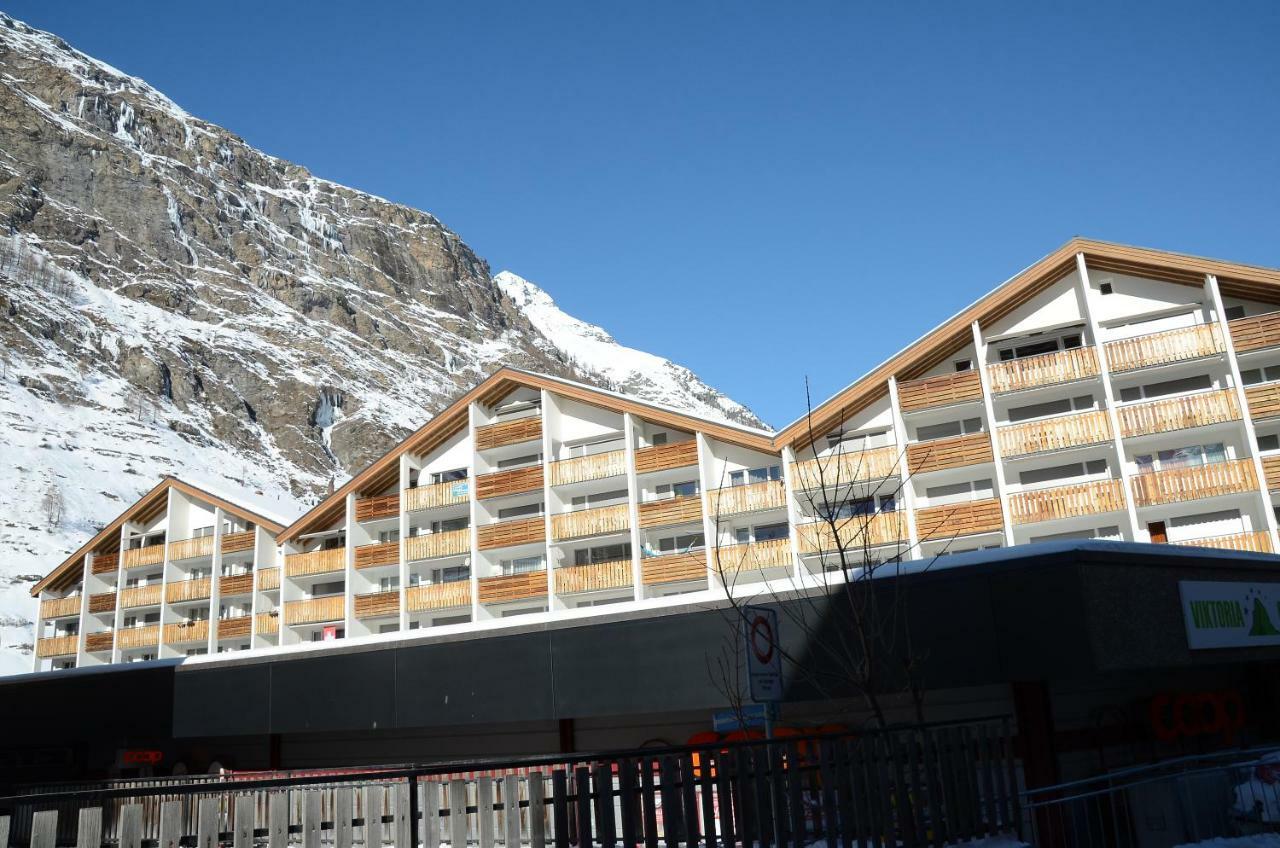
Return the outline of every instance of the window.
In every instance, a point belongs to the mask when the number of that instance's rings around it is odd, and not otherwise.
[[[539,606],[521,609],[511,610],[504,610],[501,614],[502,618],[519,616],[523,615],[539,613],[548,611],[546,607]]]
[[[836,506],[834,513],[834,518],[849,518],[861,515],[873,515],[877,510],[877,501],[879,512],[894,511],[896,507],[896,502],[893,494],[879,496],[878,500],[872,497],[852,498]]]
[[[327,596],[340,595],[344,593],[344,581],[333,581],[317,583],[313,585],[310,595],[312,597],[323,597]]]
[[[1153,471],[1194,467],[1226,461],[1227,457],[1223,442],[1203,445],[1194,445],[1175,449],[1159,451],[1155,454],[1136,455],[1134,459],[1140,473],[1149,473]]]
[[[574,565],[586,565],[595,563],[631,559],[631,546],[629,542],[575,549],[574,554]]]
[[[655,492],[658,499],[663,499],[677,497],[686,497],[697,496],[700,491],[699,480],[692,480],[670,484],[661,484],[656,487]]]
[[[960,421],[954,421],[938,424],[921,426],[917,428],[917,440],[922,442],[966,434],[982,432],[982,420],[978,418],[971,418]]]
[[[393,529],[391,530],[379,531],[378,536],[378,541],[380,544],[384,544],[392,542],[397,542],[399,539],[399,529]]]
[[[866,450],[889,445],[891,440],[888,428],[870,431],[842,431],[827,435],[827,443],[830,448],[837,448],[842,452]]]
[[[956,361],[953,363],[956,372],[962,372],[972,370],[972,360],[968,359],[961,359]]]
[[[571,506],[573,511],[598,507],[627,501],[628,493],[626,489],[621,489],[587,495],[572,497]]]
[[[545,561],[542,555],[531,556],[500,560],[500,569],[504,575],[509,575],[536,572],[545,569]]]
[[[207,648],[190,648],[186,650],[186,656],[194,656],[205,655],[209,652]]]
[[[518,506],[499,509],[498,517],[500,521],[521,517],[529,517],[543,515],[544,505],[541,501],[535,503]]]
[[[1241,371],[1242,384],[1249,385],[1265,382],[1270,382],[1280,380],[1280,365],[1272,365],[1263,367],[1245,370]]]
[[[572,458],[595,455],[623,449],[625,445],[623,439],[619,434],[605,438],[566,446],[566,457]]]
[[[935,486],[926,488],[926,496],[929,506],[954,503],[960,503],[993,497],[993,488],[991,478],[960,483]]]
[[[781,522],[765,525],[759,525],[754,528],[754,537],[755,541],[759,542],[789,538],[789,525],[785,522]]]
[[[515,457],[498,461],[497,466],[498,470],[511,469],[538,464],[542,461],[542,455],[539,453]]]
[[[456,582],[468,580],[470,577],[470,565],[463,565],[432,569],[430,575],[431,583],[435,584]]]
[[[732,471],[729,475],[730,486],[748,485],[763,482],[781,480],[781,465],[773,465],[753,469]]]
[[[1113,292],[1113,284],[1110,282],[1105,282],[1100,284],[1100,290],[1101,294],[1106,295],[1111,295]]]
[[[1119,527],[1114,525],[1104,527],[1036,536],[1030,538],[1031,543],[1050,541],[1084,539],[1117,539],[1121,538]]]
[[[1021,472],[1019,476],[1019,482],[1024,486],[1033,486],[1037,484],[1055,481],[1061,481],[1088,476],[1095,476],[1103,474],[1107,471],[1107,463],[1105,459],[1097,459],[1082,463],[1078,462],[1034,470]]]
[[[1077,333],[1075,334],[1070,334],[1062,336],[1062,346],[1064,350],[1080,348],[1082,345],[1082,335]]]
[[[384,576],[379,579],[379,592],[389,592],[398,590],[400,581],[398,576]]]
[[[1127,402],[1153,398],[1207,389],[1211,389],[1213,385],[1212,379],[1208,374],[1137,386],[1121,388],[1120,399]]]
[[[1245,317],[1246,313],[1244,305],[1225,306],[1225,316],[1228,320],[1232,320]]]
[[[666,432],[655,432],[650,439],[650,444],[653,446],[660,446],[668,444],[668,438],[669,434]]]
[[[399,627],[398,623],[386,623],[379,625],[378,633],[381,634],[399,632]]]
[[[659,554],[678,553],[683,553],[694,550],[702,549],[705,545],[704,533],[688,533],[658,539],[658,550]]]
[[[1008,414],[1010,422],[1018,422],[1038,418],[1060,415],[1075,411],[1093,409],[1094,401],[1091,394],[1075,397],[1010,408]]]
[[[613,598],[608,598],[588,600],[581,601],[576,604],[577,608],[593,607],[620,603],[624,603],[633,599],[626,597],[615,597]]]
[[[326,627],[311,633],[310,641],[315,642],[337,639],[341,639],[345,637],[345,628],[341,627],[333,628]]]
[[[458,615],[442,616],[432,619],[430,624],[434,627],[451,625],[471,622],[471,616],[467,613],[462,615]]]
[[[344,533],[335,537],[331,537],[323,540],[320,547],[321,550],[331,550],[345,547],[346,542]]]
[[[433,472],[431,475],[431,482],[438,483],[465,481],[468,477],[468,469],[464,467],[440,472]]]
[[[213,525],[203,527],[195,528],[192,532],[191,538],[203,538],[212,536],[214,533],[214,529]]]
[[[1027,343],[1008,348],[1004,348],[999,351],[1000,361],[1006,361],[1056,352],[1058,348],[1058,339],[1050,339]]]
[[[1274,434],[1268,434],[1257,436],[1257,443],[1259,451],[1271,451],[1280,450],[1280,435]]]

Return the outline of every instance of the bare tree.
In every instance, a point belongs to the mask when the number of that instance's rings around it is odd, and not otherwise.
[[[50,481],[41,499],[41,509],[49,527],[55,527],[61,524],[65,511],[65,502],[60,489],[54,481]]]

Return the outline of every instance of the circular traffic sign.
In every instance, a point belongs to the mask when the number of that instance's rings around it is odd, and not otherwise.
[[[750,634],[750,644],[757,661],[764,666],[772,662],[774,651],[774,639],[771,625],[767,617],[758,614],[751,623]]]

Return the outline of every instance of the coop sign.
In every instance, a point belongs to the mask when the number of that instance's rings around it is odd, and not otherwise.
[[[1193,650],[1269,646],[1280,646],[1280,583],[1201,581],[1180,581],[1179,587],[1189,648]]]

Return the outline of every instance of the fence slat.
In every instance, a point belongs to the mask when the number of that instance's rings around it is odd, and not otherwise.
[[[574,769],[574,788],[578,845],[584,848],[591,845],[593,838],[590,775],[588,768],[583,765]]]
[[[302,795],[302,848],[320,848],[321,826],[321,793],[316,790],[303,790]]]
[[[894,835],[896,827],[892,793],[890,789],[890,774],[892,770],[889,760],[887,742],[882,738],[878,737],[871,740],[871,751],[873,755],[873,767],[876,787],[878,836],[879,845],[896,845],[897,840]]]
[[[797,745],[789,742],[786,746],[787,767],[786,772],[787,791],[790,822],[791,844],[798,847],[807,842],[805,814],[803,799],[802,775],[799,767],[800,757]]]
[[[755,835],[761,848],[771,848],[774,837],[770,787],[768,781],[768,767],[767,748],[762,746],[749,748],[751,767],[751,781],[754,798],[753,804],[755,812],[756,831]]]
[[[55,848],[58,814],[56,810],[50,810],[33,813],[30,844],[31,848]]]
[[[420,829],[423,848],[440,848],[440,811],[441,807],[440,784],[434,781],[419,781],[418,788],[421,799],[420,807],[422,818],[422,824]]]
[[[142,835],[142,815],[143,809],[140,804],[129,804],[122,807],[120,811],[119,838],[119,848],[140,848]]]
[[[254,842],[255,810],[256,806],[254,796],[249,794],[241,794],[234,797],[233,808],[232,848],[253,848]]]
[[[914,733],[909,732],[901,741],[905,746],[907,764],[908,796],[912,815],[910,823],[916,839],[916,844],[923,845],[927,844],[925,819],[923,806],[926,797],[920,770],[919,751]]]
[[[459,779],[452,779],[449,783],[449,808],[450,842],[451,848],[464,848],[467,844],[467,812],[466,781]]]
[[[677,786],[679,770],[678,760],[670,755],[661,757],[659,773],[659,789],[662,813],[662,836],[667,848],[673,848],[678,841],[683,828],[684,818],[680,794]]]
[[[619,762],[619,792],[622,841],[625,848],[634,848],[640,842],[641,830],[639,816],[639,797],[636,790],[636,763],[632,760],[626,759]]]
[[[570,848],[569,825],[568,798],[566,771],[558,769],[552,772],[553,806],[553,831],[556,848]]]
[[[542,771],[532,771],[528,777],[527,786],[529,802],[528,812],[529,818],[529,840],[530,848],[545,848],[546,842],[546,822],[545,779]]]
[[[486,777],[479,777],[475,779],[476,795],[477,821],[477,832],[480,848],[494,848],[495,838],[494,815],[493,782],[492,778]]]
[[[410,781],[407,779],[392,786],[392,824],[395,843],[396,848],[415,848],[412,838],[412,826],[410,812]]]
[[[177,848],[182,835],[181,831],[182,801],[168,801],[162,803],[160,813],[159,848]]]
[[[612,770],[608,764],[597,764],[592,771],[592,780],[595,796],[594,805],[597,839],[602,848],[616,848],[616,831],[614,805]]]
[[[0,848],[9,848],[10,820],[9,816],[0,816]]]
[[[268,848],[287,848],[288,842],[288,830],[290,814],[288,792],[284,790],[270,793],[268,800]]]
[[[732,766],[732,758],[725,753],[717,752],[716,761],[716,790],[719,815],[720,839],[721,844],[729,848],[735,845],[735,827],[734,812],[731,787]]]
[[[999,826],[995,793],[995,772],[994,759],[988,725],[983,725],[979,727],[978,741],[982,765],[981,784],[987,823],[986,832],[991,835],[999,834]]]
[[[333,820],[334,832],[333,840],[335,848],[352,848],[353,840],[354,800],[354,789],[348,786],[336,788],[334,796],[334,816]]]
[[[521,840],[520,835],[521,829],[519,799],[519,777],[515,775],[505,775],[502,782],[503,828],[503,840],[506,848],[518,848]]]
[[[769,764],[769,773],[771,785],[771,813],[774,824],[774,841],[777,848],[784,848],[788,843],[790,818],[788,813],[785,774],[782,767],[783,757],[781,746],[776,744],[766,747]]]
[[[220,798],[201,798],[198,805],[196,833],[197,837],[196,848],[218,848],[219,840]]]
[[[98,807],[80,809],[77,824],[77,837],[76,844],[77,848],[100,848],[102,831],[102,809]],[[7,841],[0,841],[0,848],[7,848]]]
[[[1019,789],[1017,779],[1017,768],[1013,746],[1013,738],[1008,718],[1003,718],[1001,725],[1001,734],[1003,742],[1009,801],[1009,822],[1021,838],[1022,831],[1022,822],[1019,804]]]
[[[922,753],[926,782],[929,795],[929,820],[932,832],[932,844],[937,848],[941,848],[950,842],[948,812],[945,807],[940,778],[940,767],[935,736],[932,731],[926,730],[921,733]]]
[[[820,778],[820,795],[823,809],[824,833],[828,846],[834,848],[838,843],[838,838],[849,826],[847,822],[839,822],[836,804],[835,756],[833,743],[829,740],[822,740],[816,745],[818,760],[818,774]]]
[[[697,802],[696,769],[694,765],[692,753],[686,753],[680,760],[681,775],[680,784],[684,817],[684,829],[685,841],[687,848],[699,848],[700,840],[699,812]]]
[[[380,785],[371,785],[366,787],[363,811],[365,848],[380,848],[383,843],[383,824],[382,817],[384,805],[384,787]]]
[[[737,825],[738,837],[746,846],[756,843],[758,833],[757,818],[755,814],[754,781],[751,780],[751,753],[749,748],[739,747],[734,752],[734,802],[737,808],[738,821]]]
[[[654,778],[654,772],[655,762],[651,759],[645,758],[640,761],[642,814],[644,834],[644,841],[646,848],[658,848],[658,831],[656,817],[656,808]]]
[[[714,804],[713,775],[715,766],[713,753],[709,748],[700,752],[699,757],[698,781],[701,799],[701,826],[702,832],[705,836],[707,848],[713,848],[717,845],[716,812]]]

